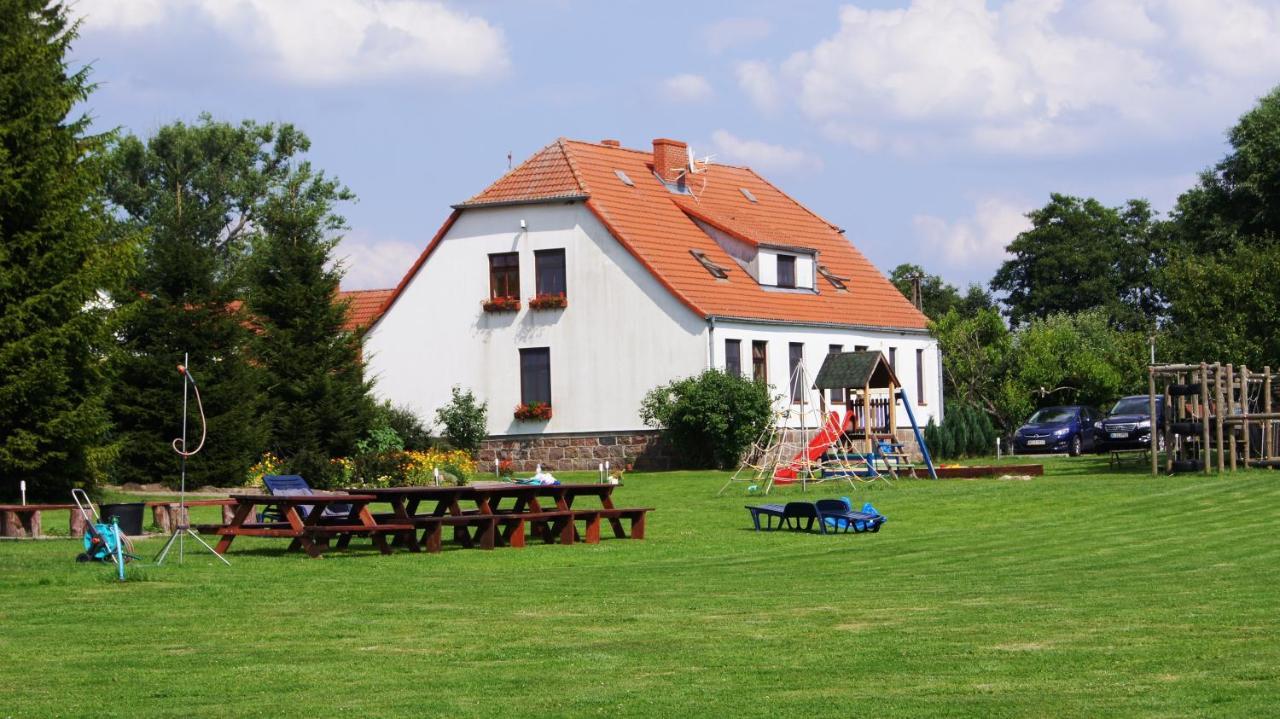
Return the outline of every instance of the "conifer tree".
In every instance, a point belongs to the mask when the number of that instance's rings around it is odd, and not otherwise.
[[[105,443],[108,427],[101,367],[110,338],[104,304],[97,301],[100,292],[127,267],[127,243],[113,239],[103,208],[100,175],[103,137],[88,135],[88,116],[69,117],[91,91],[86,68],[71,70],[65,60],[78,28],[68,20],[66,6],[41,0],[0,0],[0,499],[16,497],[20,481],[27,481],[29,498],[63,500],[70,486],[90,486],[110,451]]]
[[[182,379],[176,369],[187,351],[202,395],[209,437],[204,449],[188,461],[188,483],[194,486],[238,484],[264,449],[268,426],[261,394],[262,372],[251,357],[252,319],[242,306],[245,262],[260,205],[271,188],[287,176],[290,146],[277,142],[275,126],[245,122],[235,126],[203,116],[195,125],[177,122],[164,127],[146,141],[127,135],[114,146],[108,186],[112,201],[147,237],[137,280],[116,295],[122,311],[121,349],[116,362],[111,405],[118,433],[123,442],[118,479],[138,482],[177,481],[180,460],[169,444],[182,430]],[[192,400],[190,435],[198,438],[200,429]]]
[[[254,347],[267,381],[264,393],[270,419],[269,449],[284,462],[287,471],[301,474],[317,485],[327,485],[329,458],[352,455],[356,442],[369,430],[374,410],[361,360],[362,334],[344,329],[348,303],[336,301],[342,272],[331,256],[346,222],[334,211],[337,202],[354,199],[349,190],[303,161],[262,204],[249,272],[249,308],[259,330]],[[304,153],[309,146],[306,136],[285,125],[276,139]]]

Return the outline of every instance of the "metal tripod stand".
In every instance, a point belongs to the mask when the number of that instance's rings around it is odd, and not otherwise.
[[[189,356],[184,352],[184,364],[179,366],[179,371],[183,378],[183,397],[182,434],[180,439],[174,440],[173,448],[181,457],[180,493],[177,517],[173,519],[173,527],[172,532],[154,561],[157,566],[162,565],[176,541],[178,548],[178,564],[184,563],[185,537],[189,536],[229,567],[231,563],[207,543],[191,528],[185,500],[185,482],[187,458],[199,452],[204,443],[206,427],[198,386],[188,368]],[[187,452],[188,394],[189,388],[194,388],[197,404],[200,408],[202,427],[202,435],[200,443],[194,451]]]

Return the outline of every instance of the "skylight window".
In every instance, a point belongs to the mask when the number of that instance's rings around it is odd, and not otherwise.
[[[745,188],[739,188],[740,192],[743,194],[746,199],[752,203],[758,203],[758,201],[751,191]]]
[[[834,288],[838,290],[847,290],[847,284],[850,278],[836,276],[826,265],[817,265],[817,272],[831,283]]]
[[[634,183],[628,175],[624,171],[619,169],[615,169],[614,171],[619,180],[625,185],[630,187],[634,187]]]
[[[727,279],[727,270],[715,263],[702,252],[698,250],[692,249],[688,251],[712,276],[718,279]]]

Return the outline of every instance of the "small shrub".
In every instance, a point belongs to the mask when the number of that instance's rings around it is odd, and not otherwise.
[[[428,430],[419,416],[407,407],[394,405],[388,400],[376,406],[373,426],[390,428],[400,437],[405,450],[415,451],[431,449],[432,439]]]
[[[478,403],[472,392],[455,385],[451,390],[452,398],[449,404],[437,410],[435,422],[443,427],[443,436],[456,448],[470,452],[476,452],[487,433],[487,403]]]
[[[736,466],[744,452],[773,419],[772,405],[766,385],[710,368],[697,376],[680,379],[655,388],[646,394],[641,405],[641,418],[649,426],[661,429],[674,448],[693,466],[727,468]]]

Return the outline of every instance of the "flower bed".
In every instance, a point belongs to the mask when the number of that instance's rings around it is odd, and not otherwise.
[[[543,421],[551,419],[552,415],[552,407],[548,404],[540,402],[531,402],[517,405],[514,412],[514,417],[519,420],[534,421]]]
[[[534,310],[564,309],[567,305],[567,297],[561,292],[556,294],[538,294],[529,300],[529,309]]]
[[[485,312],[511,312],[518,311],[521,305],[519,299],[515,297],[495,297],[483,302],[482,307]]]

